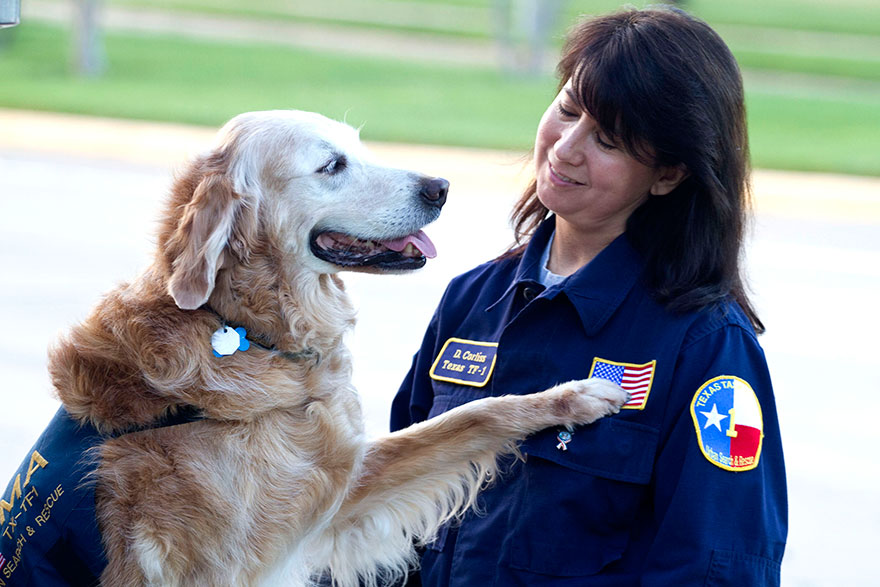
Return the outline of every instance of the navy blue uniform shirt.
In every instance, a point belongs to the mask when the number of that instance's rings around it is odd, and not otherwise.
[[[443,528],[436,541],[424,550],[420,573],[411,576],[409,585],[471,587],[475,586],[748,585],[778,585],[787,529],[787,499],[782,447],[772,387],[764,355],[749,321],[735,302],[697,312],[674,314],[655,301],[640,280],[644,264],[624,235],[616,239],[589,264],[559,284],[546,289],[538,282],[540,258],[553,231],[553,217],[540,226],[522,256],[484,264],[450,282],[392,407],[391,426],[394,431],[481,397],[538,392],[565,381],[596,376],[615,380],[633,395],[621,413],[576,429],[569,439],[556,427],[528,437],[521,446],[526,461],[504,463],[508,472],[479,496],[481,513],[468,512],[461,524]]]

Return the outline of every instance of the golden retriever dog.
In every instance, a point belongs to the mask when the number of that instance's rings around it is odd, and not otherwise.
[[[439,526],[470,508],[480,487],[495,474],[498,454],[515,452],[518,440],[549,426],[576,426],[616,412],[626,400],[626,392],[603,380],[572,381],[533,395],[495,397],[473,402],[408,429],[369,441],[365,436],[359,400],[350,380],[351,362],[342,337],[354,325],[354,312],[337,274],[343,270],[400,272],[423,266],[434,249],[420,228],[436,219],[446,198],[447,181],[372,163],[354,128],[315,114],[292,110],[240,114],[221,130],[214,149],[196,159],[176,178],[161,224],[155,261],[139,277],[109,293],[85,321],[72,329],[50,351],[50,371],[56,391],[70,417],[102,434],[93,476],[97,519],[108,563],[100,578],[103,585],[309,585],[322,576],[341,586],[371,585],[403,575],[416,560],[413,545],[430,541]],[[168,426],[155,424],[188,409],[200,415]]]

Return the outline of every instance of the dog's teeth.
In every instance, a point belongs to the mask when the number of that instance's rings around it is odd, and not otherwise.
[[[411,256],[415,255],[416,251],[412,244],[413,243],[408,243],[404,249],[402,253],[406,256]]]

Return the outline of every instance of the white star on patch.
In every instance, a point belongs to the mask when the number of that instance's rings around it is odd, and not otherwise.
[[[717,404],[713,404],[712,410],[708,412],[702,410],[701,412],[707,419],[704,428],[705,429],[712,425],[713,425],[720,431],[722,430],[721,425],[721,421],[729,416],[719,414],[717,410]]]

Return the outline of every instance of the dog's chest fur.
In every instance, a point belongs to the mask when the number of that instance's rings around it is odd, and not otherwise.
[[[207,419],[176,426],[144,430],[109,440],[101,449],[96,488],[97,516],[110,562],[104,580],[116,584],[142,583],[137,567],[112,568],[123,552],[132,550],[149,578],[157,579],[199,568],[199,581],[216,569],[215,584],[253,584],[291,561],[290,553],[302,553],[328,523],[358,476],[365,446],[360,405],[350,381],[350,356],[339,340],[350,319],[339,320],[340,329],[325,346],[318,346],[317,357],[294,361],[260,347],[218,359],[211,354],[210,335],[217,326],[216,316],[202,311],[183,312],[159,294],[163,286],[149,282],[154,273],[149,272],[139,281],[110,293],[89,318],[53,349],[50,367],[59,396],[72,415],[107,433],[149,422],[182,404],[201,408]]]

